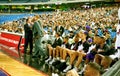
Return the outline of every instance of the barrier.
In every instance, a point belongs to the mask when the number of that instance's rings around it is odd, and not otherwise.
[[[1,31],[0,38],[0,49],[13,56],[18,58],[20,56],[20,52],[23,52],[24,47],[20,45],[23,44],[24,44],[24,39],[22,34],[18,34],[14,33]],[[21,48],[23,49],[20,49]]]

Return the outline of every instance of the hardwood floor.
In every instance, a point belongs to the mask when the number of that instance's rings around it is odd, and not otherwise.
[[[4,55],[1,51],[0,53],[0,68],[4,69],[4,70],[12,76],[48,76],[48,75],[40,71],[38,71],[20,62],[10,57],[5,54]]]

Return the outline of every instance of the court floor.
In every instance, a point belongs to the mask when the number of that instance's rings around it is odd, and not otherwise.
[[[12,76],[50,76],[42,72],[31,67],[26,65],[21,62],[14,59],[0,51],[0,68],[1,68],[6,71],[6,72]]]

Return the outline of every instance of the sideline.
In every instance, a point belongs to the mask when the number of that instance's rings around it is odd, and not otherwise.
[[[24,64],[6,55],[1,52],[0,53],[0,68],[4,69],[5,70],[12,76],[48,76],[48,75],[40,71],[36,70],[35,69]]]

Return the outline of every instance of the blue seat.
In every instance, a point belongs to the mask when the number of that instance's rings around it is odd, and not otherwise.
[[[3,24],[4,22],[13,21],[23,18],[35,15],[33,14],[12,14],[8,15],[0,15],[0,24]]]

